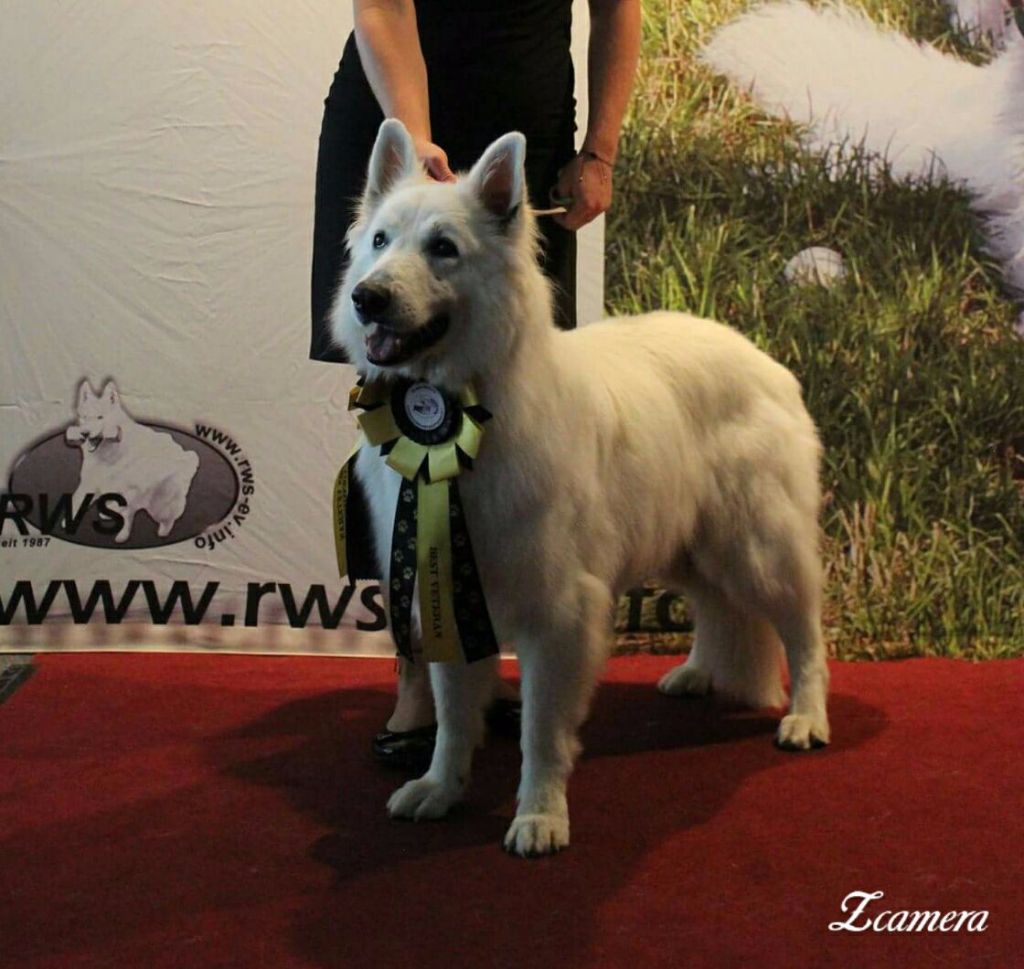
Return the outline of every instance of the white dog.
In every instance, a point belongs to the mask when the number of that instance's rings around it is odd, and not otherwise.
[[[125,523],[114,538],[119,544],[127,541],[131,534],[134,518],[138,511],[146,511],[157,524],[159,537],[166,537],[185,510],[189,490],[199,464],[198,454],[180,446],[170,434],[148,427],[133,420],[124,409],[115,382],[108,381],[98,396],[87,381],[83,379],[77,393],[76,422],[67,428],[65,436],[68,443],[82,448],[82,461],[80,481],[72,500],[72,509],[77,513],[88,494],[114,493],[123,496],[127,503],[121,510]]]
[[[819,442],[795,378],[738,333],[718,323],[670,312],[602,322],[567,333],[553,327],[549,287],[536,262],[535,227],[524,189],[525,138],[514,132],[494,142],[468,175],[451,185],[425,179],[404,126],[390,119],[379,130],[359,217],[348,237],[352,260],[333,309],[333,333],[369,382],[411,377],[456,391],[470,381],[491,413],[476,466],[458,479],[478,565],[498,641],[514,644],[521,665],[523,694],[522,771],[517,812],[504,843],[521,856],[552,852],[570,842],[566,787],[592,690],[611,643],[613,602],[621,592],[653,576],[693,594],[697,641],[687,661],[661,679],[660,688],[671,695],[719,692],[759,707],[783,704],[777,631],[788,657],[793,701],[777,732],[780,746],[802,750],[828,741],[827,670],[820,626],[822,576],[818,551]],[[497,671],[496,659],[469,664],[431,664],[439,730],[429,772],[397,790],[387,804],[392,817],[440,818],[462,797]],[[363,447],[355,467],[370,496],[376,547],[387,558],[400,479],[371,448]]]
[[[706,63],[744,88],[768,111],[809,126],[808,143],[817,150],[862,146],[869,155],[884,157],[898,179],[943,174],[968,189],[974,209],[985,219],[986,249],[1003,264],[1006,281],[1017,294],[1024,296],[1024,112],[1019,94],[1024,86],[1024,41],[1014,25],[1003,30],[1002,0],[958,0],[959,18],[975,33],[994,33],[1005,42],[1005,50],[990,63],[980,67],[876,25],[857,10],[839,6],[817,10],[793,0],[758,7],[721,29],[702,52]]]

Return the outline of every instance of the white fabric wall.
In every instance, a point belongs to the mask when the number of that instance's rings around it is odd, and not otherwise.
[[[4,81],[0,94],[0,400],[0,471],[25,470],[26,450],[72,423],[78,382],[87,377],[97,390],[113,377],[126,409],[137,422],[166,424],[194,433],[198,421],[229,434],[251,465],[255,490],[246,516],[230,538],[207,550],[191,539],[148,549],[100,548],[54,539],[44,546],[29,542],[9,519],[0,534],[0,599],[8,603],[15,580],[31,580],[38,592],[50,579],[109,580],[115,589],[131,578],[220,583],[212,624],[251,582],[288,582],[297,590],[319,582],[335,597],[340,588],[332,546],[329,493],[334,474],[354,436],[345,408],[351,369],[308,361],[308,295],[314,167],[322,103],[351,23],[351,5],[341,0],[221,0],[217,3],[23,0],[7,7],[0,39]],[[598,224],[581,238],[581,314],[586,321],[601,316],[603,234]],[[350,633],[321,640],[317,648],[391,650],[384,634]],[[585,83],[586,7],[577,3],[576,47],[579,83]],[[41,637],[18,626],[18,615],[0,638],[10,649]],[[281,621],[281,611],[268,596],[259,622]],[[232,643],[241,649],[265,646],[237,629]],[[92,630],[92,646],[114,641],[114,630]],[[353,604],[345,623],[373,615]],[[586,118],[585,87],[580,89],[580,126]],[[35,450],[34,461],[66,452]]]

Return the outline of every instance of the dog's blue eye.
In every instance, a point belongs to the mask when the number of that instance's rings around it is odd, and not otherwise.
[[[442,237],[437,237],[430,240],[427,245],[427,251],[431,256],[439,258],[456,258],[459,254],[458,250],[453,242],[446,238]]]
[[[387,238],[385,233],[379,231],[374,236],[372,242],[374,249],[382,249],[387,243]]]

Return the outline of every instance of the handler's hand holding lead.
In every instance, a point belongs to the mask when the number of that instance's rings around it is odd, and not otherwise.
[[[560,171],[555,192],[561,198],[572,199],[566,214],[554,216],[556,222],[572,232],[580,229],[609,208],[612,198],[612,165],[611,160],[584,148]]]

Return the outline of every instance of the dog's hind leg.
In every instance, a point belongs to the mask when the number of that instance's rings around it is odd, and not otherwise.
[[[702,623],[698,615],[697,622],[697,632],[686,660],[665,673],[660,679],[657,685],[659,691],[668,695],[691,697],[701,697],[710,693],[712,688],[711,673],[707,666],[702,660],[702,643],[708,634],[702,627],[708,625],[707,620]]]
[[[138,509],[134,505],[130,504],[122,511],[123,523],[121,528],[115,537],[116,543],[123,543],[129,539],[133,526],[134,517]]]
[[[569,845],[569,820],[566,792],[567,782],[580,748],[577,733],[585,717],[600,668],[606,658],[611,638],[612,594],[605,584],[588,574],[580,579],[577,600],[565,610],[566,620],[554,622],[541,633],[532,633],[516,644],[522,676],[523,706],[521,746],[523,758],[517,812],[504,840],[505,849],[521,856],[538,856],[559,850]]]
[[[781,720],[776,739],[779,746],[786,749],[803,750],[828,744],[830,736],[826,705],[829,677],[826,652],[821,625],[822,576],[814,523],[808,520],[804,526],[787,529],[773,547],[773,568],[764,572],[761,581],[751,580],[749,586],[751,597],[770,620],[784,646],[790,677],[790,712]]]
[[[692,697],[702,697],[711,692],[712,686],[710,655],[715,648],[715,644],[722,636],[721,621],[723,614],[711,598],[701,595],[701,587],[695,583],[686,582],[686,590],[695,618],[695,633],[692,645],[686,660],[665,673],[660,679],[657,685],[659,691],[668,695]]]
[[[408,782],[393,793],[388,801],[387,809],[391,817],[420,820],[442,817],[461,799],[468,783],[473,753],[482,740],[484,729],[484,709],[493,696],[498,668],[498,657],[494,656],[467,665],[458,663],[430,663],[431,680],[438,723],[437,739],[430,767],[422,777]]]
[[[158,519],[158,537],[166,537],[172,530],[177,521],[185,511],[186,505],[186,495],[180,491],[175,494],[167,496],[160,511],[160,515]]]
[[[150,515],[158,523],[158,537],[165,537],[170,533],[177,521],[185,511],[187,503],[187,493],[190,480],[179,474],[174,474],[165,479],[155,490],[146,509]]]
[[[710,583],[691,577],[687,585],[695,616],[695,640],[687,661],[666,673],[658,683],[659,691],[670,695],[701,696],[711,692],[756,708],[781,705],[784,701],[781,680],[781,651],[775,632],[767,621],[743,605],[739,605]]]

